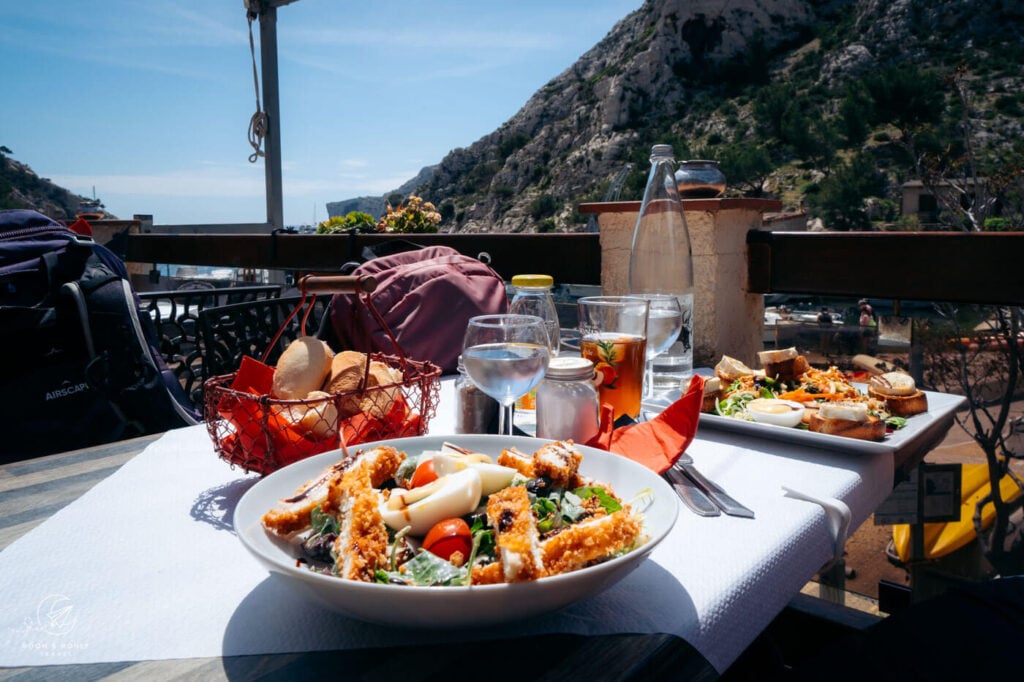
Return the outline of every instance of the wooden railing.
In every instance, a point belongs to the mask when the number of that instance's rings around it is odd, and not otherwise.
[[[359,260],[365,247],[397,242],[410,242],[424,246],[447,245],[464,254],[484,259],[505,279],[524,272],[557,273],[560,282],[583,284],[600,284],[601,256],[598,234],[433,234],[387,235],[369,234],[329,235],[295,234],[278,232],[271,234],[218,234],[214,235],[156,234],[130,235],[126,241],[124,260],[139,263],[167,263],[313,272],[336,272],[347,262]]]
[[[748,233],[748,291],[755,293],[811,293],[820,295],[999,304],[1024,304],[1024,233],[884,232],[771,232],[754,229]],[[467,255],[484,257],[506,279],[520,272],[556,273],[560,283],[601,284],[601,247],[598,233],[532,234],[315,235],[280,233],[231,235],[130,235],[126,240],[124,258],[131,263],[168,263],[304,271],[338,271],[344,263],[359,259],[364,247],[404,240],[422,245],[448,245]]]

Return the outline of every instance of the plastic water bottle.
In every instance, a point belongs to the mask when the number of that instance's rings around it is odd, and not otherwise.
[[[537,274],[520,274],[512,277],[513,297],[509,307],[509,314],[533,315],[541,318],[545,321],[549,339],[549,347],[552,357],[557,356],[560,342],[560,326],[552,292],[554,283],[551,275]]]
[[[632,242],[629,267],[629,290],[635,294],[670,294],[678,297],[682,311],[683,325],[678,345],[664,355],[674,355],[676,371],[691,375],[693,364],[693,327],[694,282],[691,244],[675,177],[675,162],[671,145],[660,144],[652,146],[651,168]]]
[[[513,298],[509,306],[509,313],[536,316],[544,319],[548,334],[548,345],[552,359],[557,356],[560,344],[560,326],[556,307],[553,300],[552,289],[554,284],[553,277],[543,274],[521,274],[512,276]],[[525,424],[530,421],[536,406],[536,388],[517,400],[515,406],[517,413],[521,415],[520,421]]]

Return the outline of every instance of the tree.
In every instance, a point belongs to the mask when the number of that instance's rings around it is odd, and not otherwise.
[[[756,197],[764,194],[764,185],[774,168],[772,160],[764,146],[758,144],[741,142],[734,142],[722,147],[718,154],[720,167],[731,185],[745,190],[745,194]]]
[[[958,389],[967,397],[968,415],[956,418],[986,455],[991,492],[978,503],[974,517],[975,530],[987,559],[1001,575],[1024,575],[1024,537],[1011,531],[1010,515],[1024,504],[1024,494],[1011,503],[1004,498],[999,483],[1005,475],[1010,475],[1021,489],[1024,484],[1009,468],[1010,460],[1024,458],[1024,449],[1010,447],[1010,415],[1012,402],[1020,390],[1024,373],[1024,306],[962,307],[942,303],[938,308],[947,321],[952,333],[939,335],[930,352],[928,381],[945,390]],[[958,69],[950,80],[959,107],[962,138],[956,154],[924,156],[921,165],[932,172],[924,176],[947,208],[941,215],[951,228],[972,231],[983,230],[986,216],[995,205],[1016,206],[1019,215],[1024,168],[1019,142],[1008,154],[993,154],[986,161],[979,157],[972,120],[966,70]],[[995,511],[995,523],[990,533],[983,532],[980,510],[991,503]],[[988,183],[979,170],[985,165],[996,182]],[[940,194],[939,180],[954,191]]]
[[[837,166],[832,174],[821,181],[817,192],[808,195],[808,204],[812,211],[823,219],[827,228],[846,231],[871,229],[871,222],[867,214],[864,201],[866,197],[883,195],[884,189],[884,179],[878,171],[871,157],[861,152],[848,161]]]

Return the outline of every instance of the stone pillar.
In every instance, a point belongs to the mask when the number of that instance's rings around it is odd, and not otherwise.
[[[748,292],[746,235],[749,230],[762,229],[762,213],[767,210],[780,210],[779,201],[756,199],[702,199],[683,201],[694,261],[694,367],[712,367],[724,353],[755,366],[757,352],[763,349],[763,295]],[[604,295],[628,294],[628,265],[631,242],[641,202],[612,202],[582,205],[580,211],[598,213],[602,263],[601,284]]]

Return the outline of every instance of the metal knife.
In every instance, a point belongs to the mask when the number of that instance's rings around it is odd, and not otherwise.
[[[664,476],[676,492],[678,496],[691,511],[702,516],[719,516],[721,512],[718,506],[706,495],[700,489],[694,482],[677,470],[670,468],[665,472]]]
[[[675,466],[682,472],[726,514],[746,518],[755,518],[754,512],[731,497],[720,487],[705,477],[693,464],[692,458],[685,453],[676,461]]]

